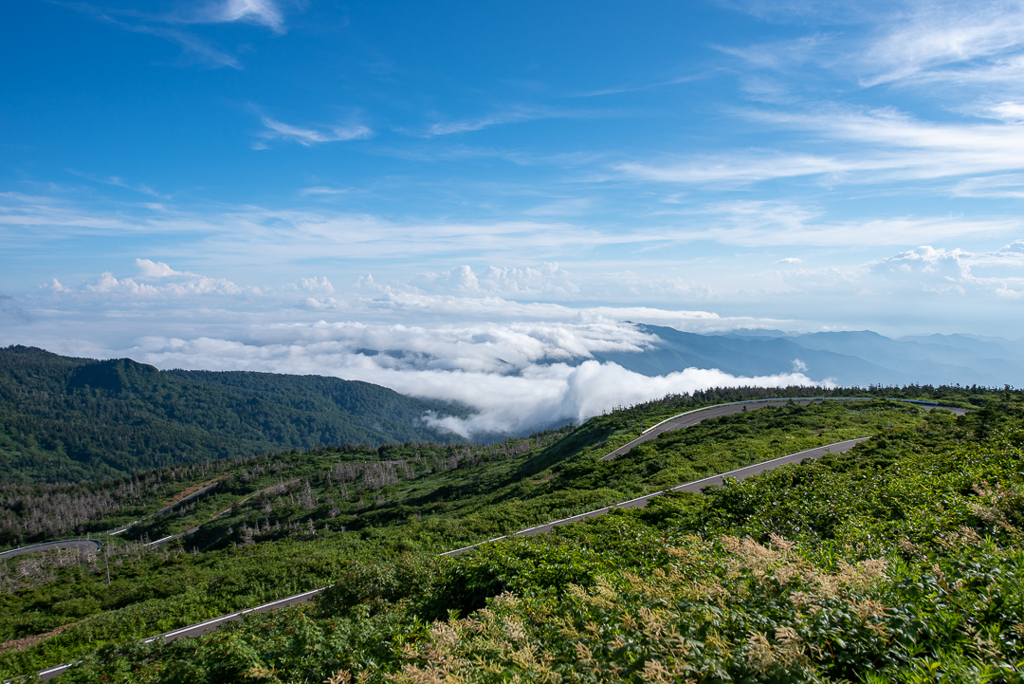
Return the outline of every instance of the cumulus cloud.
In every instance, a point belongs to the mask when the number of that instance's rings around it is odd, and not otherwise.
[[[971,292],[995,292],[998,296],[1016,298],[1024,289],[1024,240],[1019,240],[991,252],[971,252],[961,249],[938,249],[928,246],[902,252],[870,264],[871,274],[883,276],[887,281],[934,292],[964,294]]]
[[[559,267],[557,262],[543,264],[538,268],[514,268],[490,266],[478,275],[468,264],[445,272],[423,274],[412,280],[413,284],[428,291],[442,292],[488,293],[514,296],[559,293],[566,294],[579,292],[580,288],[567,271]]]
[[[310,292],[333,294],[335,290],[332,284],[325,275],[319,279],[315,277],[305,278],[301,278],[298,282],[298,286],[305,291]]]
[[[135,262],[139,270],[140,276],[150,278],[163,278],[172,276],[191,275],[186,273],[176,271],[165,263],[161,262],[157,262],[147,259],[136,258]]]
[[[151,297],[167,296],[180,297],[195,295],[237,295],[243,292],[258,293],[256,288],[243,289],[229,280],[222,278],[212,278],[186,271],[177,271],[164,262],[156,262],[149,259],[136,258],[135,262],[139,272],[135,277],[117,277],[111,272],[103,272],[95,283],[87,284],[81,292],[61,286],[60,292],[71,294],[83,292],[108,296]],[[59,283],[54,278],[55,290]]]

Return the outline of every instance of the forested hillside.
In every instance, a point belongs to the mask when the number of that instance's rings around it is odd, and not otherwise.
[[[0,349],[0,482],[71,481],[109,477],[148,468],[332,444],[379,444],[412,441],[461,442],[457,436],[430,427],[422,420],[427,413],[465,415],[466,409],[439,402],[417,400],[376,385],[324,377],[240,372],[164,371],[126,359],[103,361],[64,357],[35,348],[16,346]]]
[[[7,544],[131,527],[105,540],[100,554],[64,551],[0,561],[0,676],[13,676],[86,656],[81,672],[61,675],[71,681],[326,681],[371,680],[444,681],[444,666],[453,680],[501,681],[478,666],[482,658],[512,677],[573,681],[573,672],[591,673],[579,681],[642,681],[665,669],[695,680],[780,681],[781,668],[800,665],[799,681],[864,680],[859,661],[896,671],[939,663],[950,672],[977,672],[978,654],[958,641],[967,632],[1010,639],[1018,605],[1003,584],[973,584],[999,612],[974,615],[962,629],[926,605],[932,564],[954,578],[964,540],[975,534],[1006,582],[1016,582],[1015,551],[1023,463],[1019,451],[1021,393],[947,388],[873,391],[979,406],[965,417],[867,397],[862,401],[783,405],[717,418],[645,443],[614,462],[598,459],[635,436],[639,427],[697,405],[761,395],[762,390],[727,390],[654,402],[593,419],[583,426],[493,445],[399,445],[318,449],[151,470],[111,481],[73,485],[12,485],[0,489],[0,514]],[[565,529],[553,536],[503,542],[450,560],[434,560],[434,554],[698,478],[823,444],[876,435],[849,454],[770,475]],[[239,628],[162,647],[137,645],[136,639],[334,582],[319,605],[254,619]],[[882,606],[878,615],[850,625],[850,602]],[[519,637],[477,630],[499,612]],[[652,618],[664,627],[650,636],[632,632]],[[999,656],[1012,665],[1022,659],[1008,641]],[[77,507],[81,517],[61,529],[62,510]],[[707,601],[685,587],[702,587],[718,577]],[[772,590],[763,572],[791,578]],[[630,589],[633,576],[647,577],[646,589]],[[522,660],[514,651],[521,646],[541,661]],[[595,608],[607,591],[615,607]],[[435,643],[450,628],[455,642]]]

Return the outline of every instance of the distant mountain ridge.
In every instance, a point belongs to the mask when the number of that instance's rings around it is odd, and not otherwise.
[[[595,353],[593,357],[600,361],[611,361],[635,372],[650,376],[680,371],[688,367],[715,368],[734,375],[746,376],[769,375],[799,371],[816,380],[830,380],[841,386],[932,384],[1002,386],[1008,383],[1017,387],[1024,386],[1024,340],[1015,341],[954,335],[935,335],[894,339],[869,331],[793,334],[776,331],[745,330],[722,334],[687,333],[669,327],[638,324],[637,329],[659,338],[652,348],[638,353],[625,352]]]
[[[127,359],[97,360],[65,357],[32,347],[15,346],[0,349],[0,482],[71,481],[108,477],[150,467],[324,445],[389,443],[415,441],[462,442],[461,438],[425,424],[423,417],[430,412],[439,415],[468,415],[468,409],[447,403],[415,399],[376,385],[321,376],[299,376],[249,372],[165,371]]]

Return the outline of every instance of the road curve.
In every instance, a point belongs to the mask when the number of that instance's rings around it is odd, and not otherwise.
[[[844,453],[870,437],[863,437],[806,450],[674,487],[640,497],[615,505],[606,507],[542,525],[522,530],[515,533],[440,554],[441,557],[457,555],[485,544],[517,536],[531,536],[548,532],[556,527],[598,516],[617,508],[644,508],[650,499],[674,491],[689,491],[698,493],[706,487],[722,485],[726,478],[738,480],[786,465],[801,462],[806,459],[816,459],[830,453]],[[246,615],[261,613],[278,608],[305,603],[324,589],[320,588],[251,608],[247,609],[167,632],[145,639],[143,644],[161,640],[166,643],[184,637],[194,637],[217,629],[225,623],[243,619]],[[39,672],[37,676],[40,681],[47,681],[72,667],[74,663],[61,665]]]
[[[737,480],[810,458],[815,459],[829,453],[843,453],[870,437],[863,437],[806,450],[692,482],[686,483],[624,502],[517,532],[440,554],[441,557],[457,555],[482,545],[516,536],[531,536],[549,531],[559,526],[598,516],[616,508],[643,508],[651,498],[675,491],[699,492],[709,486],[721,485],[726,478]],[[634,446],[667,431],[685,428],[710,418],[742,411],[744,406],[762,408],[773,403],[791,401],[787,398],[720,405],[699,409],[672,417],[645,432],[642,437],[600,459],[607,460],[627,451]],[[161,640],[166,643],[182,637],[193,637],[215,630],[225,623],[243,619],[246,615],[261,613],[278,608],[305,603],[325,589],[320,588],[167,632],[145,639],[143,644]],[[48,681],[72,667],[74,663],[60,665],[38,672],[37,681]],[[967,412],[963,409],[924,404],[925,409],[944,408],[960,415]],[[863,397],[829,398],[835,400],[865,399]],[[693,414],[700,414],[695,421],[684,418]],[[803,402],[823,399],[819,398],[798,398]],[[731,409],[718,413],[714,409]]]
[[[772,398],[760,400],[735,402],[691,410],[671,417],[646,430],[637,438],[598,459],[604,461],[613,460],[627,453],[637,445],[656,438],[665,432],[673,431],[695,425],[705,420],[791,402],[805,405],[812,402],[835,401],[871,400],[871,397],[796,397],[792,398]],[[937,408],[948,410],[958,415],[964,415],[967,411],[961,408],[940,406],[934,403],[900,399],[888,400],[915,404],[926,410]]]
[[[650,499],[675,491],[687,491],[697,493],[710,486],[721,486],[726,478],[738,480],[786,465],[801,462],[806,459],[817,459],[827,454],[844,453],[870,437],[862,437],[831,444],[799,452],[688,483],[681,484],[671,488],[632,499],[628,501],[598,509],[516,532],[515,533],[440,554],[442,556],[458,555],[481,545],[517,536],[531,536],[548,532],[556,527],[598,516],[619,508],[644,508]]]
[[[76,538],[71,539],[40,543],[8,550],[0,553],[0,559],[4,559],[19,556],[24,554],[54,550],[59,549],[77,549],[81,551],[97,551],[104,545],[100,541],[93,539]]]

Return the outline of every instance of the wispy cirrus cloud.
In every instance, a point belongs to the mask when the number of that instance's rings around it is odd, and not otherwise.
[[[497,112],[477,118],[435,123],[429,126],[424,133],[427,137],[441,136],[480,130],[497,125],[523,122],[540,119],[555,118],[559,116],[547,110],[533,109],[521,107],[515,107],[504,111]]]
[[[847,247],[897,246],[911,244],[922,244],[932,241],[1004,236],[1019,233],[1024,227],[1024,222],[1015,217],[987,220],[945,216],[891,217],[836,221],[826,218],[822,209],[781,201],[740,200],[715,204],[676,214],[685,220],[672,234],[676,239],[712,240],[725,244],[753,247],[784,246]]]
[[[364,125],[330,126],[319,128],[305,128],[284,123],[263,114],[260,118],[265,129],[256,135],[264,141],[281,140],[291,141],[307,147],[323,143],[365,139],[373,136],[373,131]],[[266,149],[267,142],[258,142],[254,144],[254,149]]]
[[[224,0],[220,2],[212,2],[195,10],[191,13],[185,15],[185,23],[231,23],[241,21],[265,26],[277,33],[285,33],[284,15],[274,0]]]
[[[102,177],[91,174],[82,173],[72,170],[68,170],[72,174],[96,183],[124,188],[139,193],[162,199],[166,199],[169,197],[160,193],[143,183],[138,183],[134,184],[118,176],[114,176]]]
[[[668,158],[657,161],[629,161],[616,163],[611,167],[627,176],[643,180],[700,185],[747,185],[767,180],[827,175],[829,182],[880,183],[947,178],[996,173],[1024,169],[1024,127],[1015,124],[971,123],[938,123],[920,120],[893,109],[856,110],[848,108],[831,107],[814,112],[746,110],[739,113],[743,118],[806,135],[813,135],[800,151],[770,150],[743,150],[715,154]]]
[[[723,45],[711,46],[718,51],[739,58],[749,66],[760,69],[785,70],[819,60],[824,47],[832,45],[835,35],[816,33],[811,35],[791,39],[738,47]]]
[[[482,130],[493,126],[541,120],[577,118],[587,118],[609,116],[611,112],[590,110],[584,111],[542,106],[512,105],[478,117],[434,123],[422,131],[405,131],[420,137],[435,137]]]
[[[924,80],[961,80],[965,73],[977,71],[989,73],[1024,46],[1024,6],[1019,2],[998,1],[982,3],[941,2],[918,2],[896,10],[896,16],[881,24],[881,29],[870,41],[868,47],[858,55],[863,75],[859,80],[866,87],[903,81]]]
[[[990,176],[984,176],[966,179],[956,184],[951,190],[951,194],[956,197],[1005,198],[1024,199],[1024,174],[999,174]]]
[[[271,29],[276,34],[283,34],[286,30],[284,16],[275,0],[215,0],[206,2],[181,5],[172,13],[156,14],[137,11],[98,7],[88,3],[56,2],[64,6],[125,30],[137,33],[152,35],[177,44],[188,60],[216,68],[227,67],[240,70],[242,66],[237,56],[219,47],[212,41],[182,28],[194,25],[235,23],[239,22],[261,25]]]
[[[751,12],[758,15],[794,25],[812,17],[839,30],[817,30],[805,36],[741,46],[714,45],[715,49],[742,59],[750,68],[787,72],[807,65],[832,70],[865,89],[883,85],[904,85],[942,82],[963,86],[1019,83],[1022,65],[1020,50],[1024,47],[1024,8],[1018,0],[1000,0],[978,3],[947,1],[898,0],[881,6],[863,4],[840,11],[821,3],[770,3],[777,6],[772,13]],[[867,31],[848,30],[851,23],[867,27]],[[752,11],[746,2],[742,11]]]

